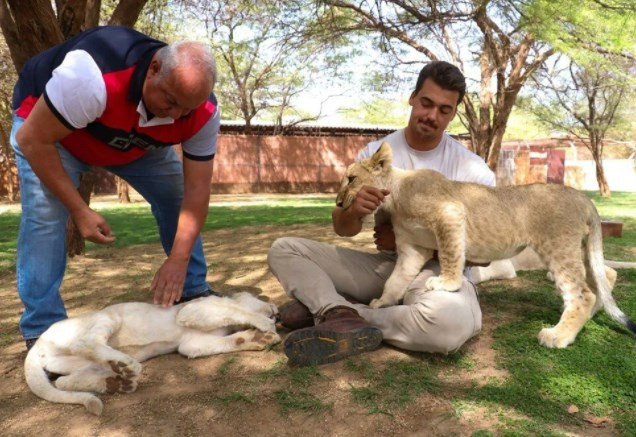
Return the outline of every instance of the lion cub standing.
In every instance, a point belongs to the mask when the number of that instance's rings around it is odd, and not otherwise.
[[[440,289],[455,291],[460,288],[466,259],[480,263],[509,258],[529,246],[536,251],[548,267],[564,300],[565,308],[558,324],[539,333],[539,341],[543,346],[562,348],[572,343],[587,320],[602,307],[614,319],[636,334],[636,326],[617,306],[611,295],[611,287],[605,275],[600,218],[592,202],[583,194],[571,188],[560,185],[537,184],[494,188],[478,184],[450,181],[434,170],[404,170],[393,168],[391,146],[384,143],[372,157],[350,165],[341,182],[337,203],[345,208],[351,204],[360,188],[365,185],[389,190],[390,194],[380,207],[390,214],[395,234],[398,258],[393,272],[386,283],[381,297],[371,302],[370,306],[376,308],[393,305],[403,298],[407,288],[433,254],[433,249],[439,249],[440,275],[429,278],[425,285],[429,290]],[[435,238],[436,244],[431,244],[431,232]]]

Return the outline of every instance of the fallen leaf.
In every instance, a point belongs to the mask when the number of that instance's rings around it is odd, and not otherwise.
[[[611,421],[611,418],[607,417],[598,417],[587,414],[585,414],[584,417],[584,421],[585,421],[596,427],[601,427],[605,425],[607,423]]]

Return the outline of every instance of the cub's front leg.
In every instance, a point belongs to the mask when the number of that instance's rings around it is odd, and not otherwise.
[[[463,205],[455,203],[448,203],[440,207],[436,222],[432,228],[437,240],[438,246],[438,256],[441,270],[439,276],[432,276],[426,281],[425,286],[428,290],[439,290],[456,291],[460,289],[463,281],[463,271],[465,264],[466,242],[466,220]]]
[[[382,296],[378,299],[372,300],[369,305],[372,308],[378,308],[390,306],[397,304],[405,295],[407,288],[419,273],[426,262],[430,260],[433,256],[433,250],[403,242],[397,240],[397,260],[393,271],[389,278],[385,284]]]

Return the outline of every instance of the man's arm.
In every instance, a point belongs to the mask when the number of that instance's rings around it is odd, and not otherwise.
[[[210,184],[213,166],[213,160],[205,161],[197,161],[184,158],[184,196],[179,216],[176,234],[171,253],[156,274],[151,285],[151,290],[154,294],[154,303],[169,306],[181,297],[188,264],[194,244],[201,231],[207,215],[210,195]]]
[[[44,99],[40,98],[18,131],[16,138],[19,147],[35,173],[44,184],[64,205],[71,215],[83,237],[95,243],[109,243],[115,240],[106,221],[97,213],[89,208],[80,195],[64,168],[56,147],[56,142],[73,132],[58,120],[46,103]]]
[[[332,220],[335,232],[341,236],[355,236],[361,231],[363,218],[374,212],[381,204],[384,200],[385,196],[389,195],[389,190],[381,190],[374,187],[367,186],[363,186],[358,192],[352,204],[345,209],[338,207],[333,210],[332,215]]]

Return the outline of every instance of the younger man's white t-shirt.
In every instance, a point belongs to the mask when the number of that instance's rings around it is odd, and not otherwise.
[[[383,142],[387,142],[391,145],[393,156],[393,167],[409,170],[414,169],[429,169],[438,171],[449,179],[457,181],[478,183],[495,187],[496,180],[495,175],[485,163],[482,158],[472,152],[445,132],[439,145],[431,151],[419,151],[412,148],[407,143],[404,129],[400,129],[377,141],[371,142],[358,154],[357,160],[369,158],[378,150]]]

